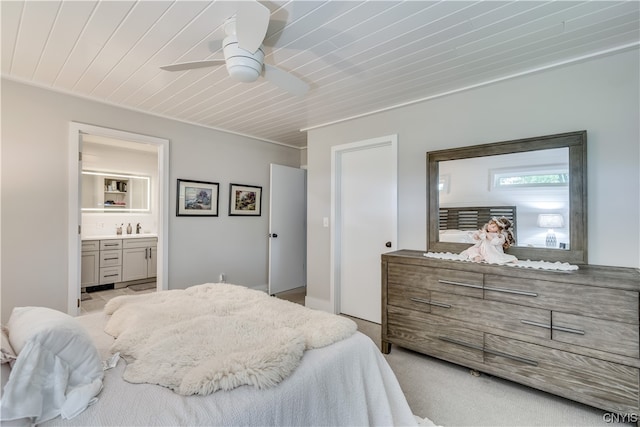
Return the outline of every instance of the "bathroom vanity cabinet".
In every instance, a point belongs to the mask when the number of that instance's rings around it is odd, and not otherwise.
[[[419,251],[402,250],[382,255],[382,351],[388,354],[393,344],[523,384],[609,411],[624,413],[638,413],[640,409],[640,378],[639,321],[640,275],[639,269],[585,265],[573,271],[554,271],[428,258]]]
[[[138,239],[132,239],[124,240],[122,254],[123,258],[122,267],[122,280],[127,281],[138,280],[156,277],[157,265],[157,238],[142,238]]]
[[[99,285],[114,284],[116,289],[127,286],[127,282],[153,278],[157,276],[157,237],[141,237],[137,235],[125,236],[121,238],[89,239],[82,241],[81,282],[81,288]]]

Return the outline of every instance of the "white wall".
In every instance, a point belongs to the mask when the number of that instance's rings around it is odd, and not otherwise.
[[[298,167],[300,163],[300,150],[135,112],[2,79],[1,100],[2,127],[1,180],[1,269],[2,322],[6,321],[13,306],[42,305],[63,311],[67,310],[68,265],[67,236],[68,211],[67,174],[69,121],[73,121],[170,139],[170,191],[168,251],[169,257],[168,286],[173,289],[217,280],[220,273],[225,272],[228,282],[260,287],[267,283],[268,241],[269,163]],[[176,182],[177,178],[220,182],[220,217],[192,218],[175,216]],[[227,217],[230,182],[263,186],[262,217]]]
[[[399,248],[426,250],[426,152],[435,150],[581,130],[587,130],[588,146],[588,215],[589,263],[640,268],[640,145],[639,52],[635,49],[629,51],[509,80],[377,114],[309,131],[308,136],[308,261],[307,295],[311,301],[330,300],[330,249],[329,228],[322,227],[322,217],[330,217],[330,150],[332,146],[390,134],[398,134],[399,160],[399,207]]]

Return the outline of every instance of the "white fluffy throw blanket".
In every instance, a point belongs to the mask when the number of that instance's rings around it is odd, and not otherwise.
[[[130,383],[151,383],[167,387],[182,395],[209,394],[219,390],[229,390],[242,385],[252,385],[260,389],[274,386],[293,372],[298,365],[305,349],[319,348],[351,336],[358,327],[349,319],[328,313],[309,309],[297,304],[271,297],[263,292],[236,285],[218,283],[194,286],[183,290],[171,290],[148,294],[115,297],[106,304],[105,312],[112,315],[104,331],[116,338],[111,350],[119,353],[128,362],[123,378]]]

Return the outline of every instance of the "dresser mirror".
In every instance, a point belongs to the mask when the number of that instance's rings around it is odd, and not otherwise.
[[[492,216],[513,217],[516,244],[506,251],[520,259],[539,260],[577,264],[587,264],[587,218],[586,131],[559,134],[427,152],[428,224],[427,249],[431,252],[444,252],[459,253],[473,244],[470,234]]]
[[[150,176],[122,174],[103,171],[82,170],[81,207],[82,212],[106,213],[111,212],[125,213],[150,212]]]

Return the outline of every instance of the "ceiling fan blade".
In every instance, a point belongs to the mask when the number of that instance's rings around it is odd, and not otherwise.
[[[264,78],[294,95],[299,96],[305,95],[309,89],[309,85],[300,79],[285,71],[276,67],[264,64]]]
[[[215,59],[213,60],[208,60],[179,63],[162,66],[160,68],[167,71],[181,71],[194,69],[207,67],[219,65],[225,65],[225,59]]]
[[[270,10],[266,7],[256,1],[243,1],[239,2],[236,17],[236,34],[238,41],[238,47],[253,53],[258,50],[264,39],[268,28],[270,16]]]

